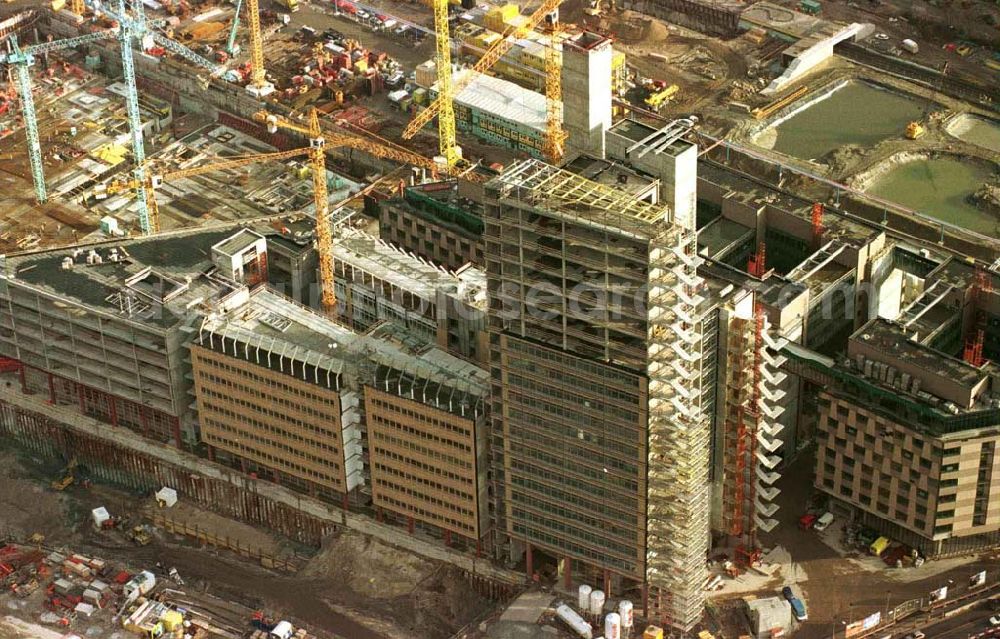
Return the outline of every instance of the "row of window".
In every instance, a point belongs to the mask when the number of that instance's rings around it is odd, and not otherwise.
[[[382,458],[386,458],[394,461],[401,465],[408,466],[442,478],[470,485],[474,484],[474,479],[469,476],[456,473],[439,464],[429,464],[398,453],[394,451],[385,449],[377,446],[373,446],[371,452],[372,459],[377,460]]]
[[[405,416],[422,424],[426,424],[435,428],[452,432],[462,436],[467,439],[472,438],[473,424],[469,420],[466,425],[461,425],[450,419],[439,419],[433,416],[432,410],[437,411],[437,409],[413,410],[404,406],[401,401],[387,401],[378,397],[374,391],[366,391],[366,398],[372,405],[397,414]],[[456,441],[455,446],[461,446]]]
[[[471,469],[472,465],[470,461],[447,454],[435,449],[419,445],[409,438],[400,438],[370,427],[369,432],[369,440],[372,446],[377,446],[381,444],[394,446],[406,450],[410,450],[422,455],[427,458],[441,461],[449,464],[454,468]],[[398,425],[401,431],[403,425]]]
[[[439,525],[444,523],[453,528],[457,528],[465,531],[474,536],[476,528],[465,521],[444,516],[433,511],[429,511],[418,507],[409,501],[404,502],[388,496],[380,495],[375,495],[376,504],[398,512],[413,514],[425,521]]]
[[[598,483],[605,483],[612,487],[634,493],[638,491],[638,479],[622,477],[614,473],[610,473],[592,463],[582,464],[561,455],[554,455],[547,452],[530,443],[524,444],[519,441],[512,439],[508,443],[511,459],[522,458],[530,459],[555,471],[563,471],[559,476],[558,482],[570,486],[589,486],[586,482],[574,482],[571,475],[578,474]]]
[[[408,425],[375,412],[368,412],[367,419],[370,430],[374,431],[380,427],[390,429],[402,434],[412,441],[422,441],[438,447],[444,447],[454,452],[468,454],[473,453],[474,449],[472,445],[436,435],[425,430]]]
[[[215,433],[206,433],[205,439],[210,444],[249,458],[260,463],[266,464],[273,468],[278,468],[305,477],[334,484],[340,486],[341,482],[339,477],[307,467],[285,458],[276,456],[261,450],[248,448],[243,445],[242,440],[234,440]]]
[[[248,430],[236,428],[229,422],[217,419],[209,414],[202,413],[201,420],[203,425],[224,430],[240,437],[245,437],[249,440],[276,449],[283,450],[290,454],[309,460],[317,464],[339,468],[337,461],[341,455],[337,447],[308,441],[312,448],[318,448],[327,451],[329,455],[320,456],[309,453],[300,446],[292,446],[286,443],[287,439],[282,436],[280,430],[276,434],[284,438],[279,440],[263,436],[260,431],[274,430],[268,427],[222,407],[206,405],[210,412],[227,417],[237,423],[254,425],[258,430]]]
[[[532,496],[515,489],[511,493],[511,502],[525,507],[544,512],[549,515],[589,527],[611,538],[628,541],[636,538],[638,533],[635,528],[626,528],[611,522],[621,523],[630,521],[617,519],[607,520],[591,516],[584,511],[562,505],[558,502],[543,502]]]
[[[605,470],[613,469],[631,476],[639,475],[639,457],[636,449],[632,449],[629,457],[625,459],[609,454],[606,450],[588,448],[576,437],[561,439],[547,435],[555,429],[550,421],[523,414],[515,409],[510,409],[509,439],[513,442],[519,441],[552,451],[557,451],[563,456],[572,458],[579,464],[588,464],[598,466]],[[538,424],[533,426],[532,421]]]
[[[254,397],[257,402],[277,405],[327,421],[335,423],[340,420],[336,405],[332,404],[329,398],[320,400],[327,410],[319,410],[300,398],[296,399],[266,392],[266,387],[251,386],[239,383],[232,379],[202,372],[199,376],[199,382],[208,382],[215,385],[232,389],[250,397]],[[334,430],[317,430],[322,434],[334,434]],[[203,384],[202,389],[207,389]],[[227,393],[226,397],[232,396]]]
[[[330,394],[322,395],[289,383],[277,380],[275,372],[270,375],[257,374],[248,369],[247,365],[242,361],[238,364],[230,364],[227,356],[219,355],[211,351],[197,354],[193,351],[193,355],[199,363],[209,366],[218,370],[230,373],[235,377],[252,382],[255,393],[259,393],[262,388],[270,388],[319,403],[326,403],[330,401]],[[303,384],[309,383],[303,380]]]
[[[377,474],[385,474],[394,476],[412,483],[423,485],[440,492],[448,493],[466,501],[474,501],[475,495],[466,490],[460,490],[450,485],[428,479],[406,472],[396,464],[385,464],[380,461],[377,454],[372,456],[373,477]],[[416,464],[403,460],[403,466],[416,466]],[[472,484],[471,479],[462,483]],[[434,475],[444,475],[436,471]],[[373,482],[378,481],[373,478]]]
[[[321,428],[315,424],[316,420],[300,419],[282,411],[272,410],[256,401],[250,401],[204,386],[196,390],[201,397],[203,405],[221,406],[218,402],[209,401],[210,398],[219,400],[229,406],[239,410],[238,414],[247,415],[255,413],[268,419],[264,422],[259,422],[264,429],[271,429],[275,423],[293,425],[316,434],[319,438],[336,440],[337,436],[335,431]],[[340,420],[332,417],[325,417],[336,425]],[[314,441],[304,439],[302,441]]]
[[[372,486],[377,495],[385,495],[387,491],[400,495],[406,495],[422,503],[444,509],[465,517],[474,518],[476,513],[475,508],[468,508],[455,502],[451,499],[443,499],[413,487],[408,483],[397,483],[382,477],[377,486]]]

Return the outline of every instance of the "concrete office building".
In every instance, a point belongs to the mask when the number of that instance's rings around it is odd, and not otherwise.
[[[482,244],[483,227],[481,205],[462,195],[458,181],[444,181],[406,187],[401,197],[390,198],[379,203],[379,237],[395,246],[441,265],[448,269],[455,271],[470,263],[479,266],[483,265]]]
[[[233,280],[233,265],[256,264],[255,258],[244,262],[242,250],[253,251],[259,246],[259,237],[240,236],[232,246],[224,242],[232,233],[196,231],[159,238],[149,238],[96,245],[87,249],[62,249],[6,258],[0,280],[0,353],[24,364],[23,380],[26,390],[47,395],[54,403],[77,406],[83,413],[182,447],[192,447],[197,441],[194,412],[190,406],[186,344],[197,323],[200,304],[212,304],[220,308],[242,304],[248,294],[247,287]],[[228,273],[217,265],[229,262]]]
[[[190,345],[194,394],[202,438],[212,458],[258,476],[346,507],[371,504],[380,520],[393,519],[412,530],[419,525],[451,543],[458,538],[478,547],[487,529],[487,439],[484,421],[486,370],[451,355],[401,325],[387,322],[360,334],[266,289],[257,289],[239,308],[209,309]]]
[[[1000,545],[1000,463],[995,452],[1000,442],[1000,368],[986,360],[1000,354],[984,334],[1000,320],[1000,296],[995,292],[1000,277],[957,260],[948,260],[921,278],[926,289],[893,319],[875,318],[860,327],[848,341],[847,357],[837,361],[795,347],[787,351],[802,376],[824,386],[819,395],[818,445],[816,487],[886,535],[917,547],[930,557],[957,554]]]
[[[630,194],[537,161],[516,163],[486,187],[486,254],[491,303],[490,334],[492,378],[493,460],[496,527],[507,536],[512,557],[524,555],[529,568],[547,558],[584,574],[601,575],[612,592],[624,582],[642,586],[648,615],[688,629],[702,617],[709,536],[711,431],[703,405],[703,283],[697,272],[693,230],[673,224],[669,208],[634,199]],[[620,309],[600,301],[621,298]]]
[[[343,319],[357,330],[364,331],[383,321],[391,320],[432,342],[460,356],[482,362],[487,360],[486,325],[486,276],[481,270],[468,266],[452,272],[414,255],[400,250],[379,239],[360,231],[344,229],[339,233],[334,249],[336,292]]]

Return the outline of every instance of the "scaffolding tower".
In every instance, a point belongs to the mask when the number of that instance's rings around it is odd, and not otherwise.
[[[775,469],[780,460],[775,454],[781,445],[779,434],[783,426],[778,420],[785,409],[781,405],[785,392],[779,388],[787,376],[779,370],[785,359],[776,353],[784,346],[784,340],[775,340],[770,334],[768,320],[762,307],[758,304],[752,317],[735,317],[732,323],[727,355],[726,405],[723,456],[724,463],[723,520],[738,564],[749,566],[759,561],[758,531],[771,531],[778,523],[773,517],[779,507],[773,502],[780,492],[774,485],[780,475]]]
[[[696,271],[701,260],[697,255],[696,232],[674,225],[660,233],[651,245],[649,282],[648,397],[648,443],[647,574],[651,618],[657,618],[666,626],[688,631],[701,619],[705,602],[706,560],[709,548],[710,486],[709,474],[711,438],[709,420],[702,409],[701,386],[703,351],[702,323],[699,314],[704,283]]]

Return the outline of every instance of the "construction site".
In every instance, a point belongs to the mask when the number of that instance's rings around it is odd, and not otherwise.
[[[0,576],[5,584],[0,637],[307,637],[519,638],[524,637],[868,637],[918,629],[992,596],[1000,581],[1000,175],[999,8],[977,1],[946,11],[937,3],[681,0],[495,2],[305,0],[6,0],[0,7],[0,429],[6,478],[0,490]]]

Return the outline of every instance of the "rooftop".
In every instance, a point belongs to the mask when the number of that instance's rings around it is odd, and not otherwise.
[[[233,234],[230,230],[214,231],[197,230],[161,237],[102,243],[86,248],[59,249],[7,258],[5,278],[22,283],[36,290],[97,311],[115,315],[163,329],[179,324],[187,314],[189,308],[205,301],[224,298],[237,290],[235,286],[211,274],[213,268],[210,258],[211,246]]]
[[[477,269],[467,269],[459,273],[454,273],[416,255],[404,252],[364,232],[348,228],[343,230],[335,242],[334,259],[354,266],[379,278],[389,282],[425,300],[434,300],[437,291],[441,290],[477,308],[485,309],[486,300],[485,296],[486,284],[485,272]]]
[[[470,408],[479,409],[488,384],[486,371],[469,362],[453,356],[400,325],[386,322],[377,324],[365,334],[359,334],[335,321],[264,287],[254,292],[243,307],[212,312],[203,321],[199,330],[199,340],[203,340],[208,333],[231,338],[274,355],[297,360],[305,364],[308,370],[325,371],[338,375],[349,373],[367,383],[385,384],[390,378],[395,389],[413,390],[413,398],[455,412]]]
[[[526,89],[512,82],[487,75],[478,75],[454,98],[457,103],[542,132],[546,131],[547,108],[545,96],[537,92]],[[472,73],[472,70],[461,70],[455,73],[453,81],[458,83],[465,73]],[[432,91],[436,91],[436,82],[432,87]]]
[[[902,326],[884,319],[878,318],[863,326],[850,337],[851,341],[870,346],[894,358],[902,360],[932,374],[943,376],[964,386],[971,386],[980,382],[987,375],[984,371],[969,364],[960,359],[935,350],[912,339]]]
[[[651,204],[624,190],[587,179],[570,171],[558,168],[538,160],[531,159],[518,162],[510,167],[491,183],[503,191],[502,195],[514,197],[538,207],[546,207],[592,224],[634,233],[645,238],[649,238],[657,232],[656,225],[673,220],[669,207],[664,204]]]

